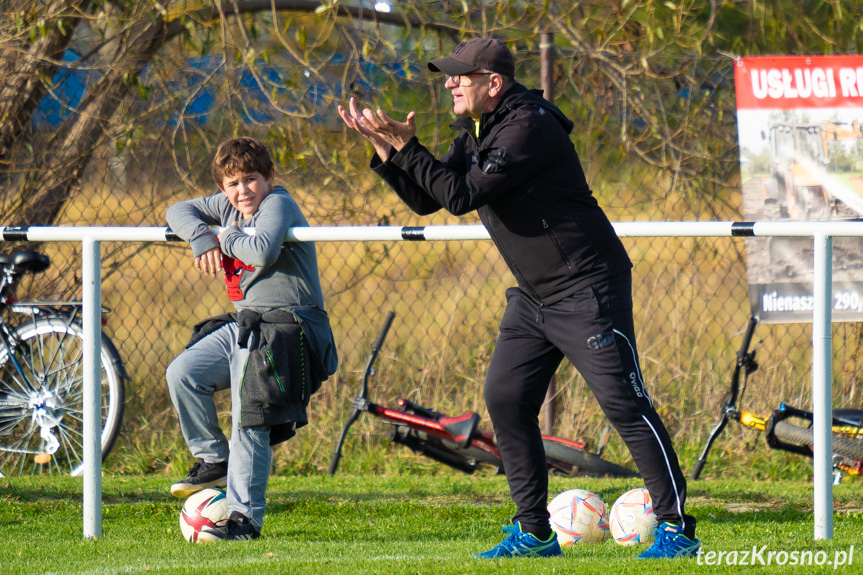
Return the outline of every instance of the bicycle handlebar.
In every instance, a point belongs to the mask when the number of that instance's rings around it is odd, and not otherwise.
[[[739,359],[747,353],[754,333],[755,328],[758,322],[758,318],[756,316],[752,316],[749,320],[741,345],[740,351],[738,353],[738,357]]]
[[[737,356],[737,360],[731,378],[731,387],[729,399],[723,408],[720,418],[710,431],[705,445],[696,462],[690,478],[697,481],[701,473],[712,445],[718,436],[724,429],[729,420],[730,415],[729,410],[735,409],[740,389],[739,382],[741,369],[744,369],[747,375],[752,372],[754,352],[750,353],[749,349],[755,328],[758,322],[757,316],[752,316],[749,320]]]
[[[390,310],[385,318],[384,322],[378,335],[372,345],[364,373],[363,384],[359,397],[363,398],[367,397],[368,382],[369,377],[373,375],[373,366],[384,340],[386,337],[395,316],[394,312]]]
[[[703,468],[706,462],[706,454],[703,458],[699,458],[696,463],[690,476],[690,479],[695,480],[699,478]]]
[[[390,311],[385,318],[384,322],[378,335],[372,345],[365,369],[362,385],[358,396],[354,401],[354,408],[345,425],[337,442],[332,455],[328,474],[333,475],[336,470],[341,457],[341,452],[348,430],[357,419],[361,411],[367,409],[367,400],[369,379],[373,373],[373,366],[379,351],[387,335],[395,316],[394,312]]]
[[[395,316],[394,312],[390,310],[385,318],[384,323],[376,339],[373,343],[371,349],[373,353],[377,353],[382,345],[387,335]]]
[[[737,360],[732,374],[731,383],[731,395],[728,403],[731,405],[736,405],[739,392],[739,381],[741,368],[746,368],[747,364],[751,359],[749,352],[750,347],[755,328],[758,322],[757,316],[750,317],[742,340],[740,348],[737,354]]]

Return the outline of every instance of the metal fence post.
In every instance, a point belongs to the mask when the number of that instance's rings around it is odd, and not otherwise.
[[[814,539],[833,539],[832,462],[832,279],[832,237],[821,231],[814,233],[814,305],[812,335],[813,341],[813,361],[812,378],[814,452],[813,457],[814,491]]]
[[[84,457],[83,490],[84,538],[102,538],[101,429],[100,357],[101,349],[101,263],[100,242],[87,235],[82,241],[83,335],[83,453]]]

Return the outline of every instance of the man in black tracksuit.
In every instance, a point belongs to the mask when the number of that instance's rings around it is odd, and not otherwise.
[[[446,87],[452,91],[455,113],[463,116],[451,126],[460,133],[440,161],[418,142],[413,112],[401,123],[381,111],[359,110],[352,98],[349,109],[338,108],[344,123],[367,138],[377,150],[371,166],[417,214],[429,214],[443,208],[456,215],[476,210],[519,285],[506,291],[507,305],[484,388],[484,396],[500,448],[511,493],[518,508],[506,541],[477,557],[561,554],[550,527],[547,506],[548,476],[538,418],[550,378],[566,356],[586,380],[608,418],[628,446],[650,493],[659,523],[655,545],[641,555],[648,558],[692,555],[698,551],[694,518],[684,514],[686,484],[669,437],[644,388],[634,336],[631,291],[631,263],[610,222],[592,195],[569,135],[574,126],[558,108],[514,81],[514,59],[506,46],[496,39],[482,38],[460,43],[448,57],[430,62],[429,69],[447,74]]]

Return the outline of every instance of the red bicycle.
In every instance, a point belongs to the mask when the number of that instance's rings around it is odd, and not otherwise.
[[[499,475],[505,472],[493,433],[477,431],[480,416],[472,411],[459,416],[451,417],[402,398],[397,399],[398,409],[392,409],[368,400],[369,380],[374,374],[374,363],[395,316],[394,312],[389,312],[379,333],[371,348],[360,391],[353,401],[353,409],[343,429],[332,456],[329,474],[334,475],[340,461],[342,448],[349,429],[362,413],[366,412],[390,424],[389,439],[410,448],[415,452],[466,473],[472,473],[484,465],[494,467]],[[602,459],[601,454],[608,439],[609,427],[602,433],[597,452],[590,452],[585,443],[552,436],[542,436],[547,463],[550,471],[571,474],[577,473],[600,476],[637,477],[637,473],[627,468]]]

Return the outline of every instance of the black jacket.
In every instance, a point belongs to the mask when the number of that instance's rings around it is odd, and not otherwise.
[[[592,195],[569,135],[574,126],[557,107],[543,99],[540,92],[517,84],[504,95],[493,112],[483,114],[480,120],[481,131],[477,139],[472,118],[463,117],[451,126],[460,133],[442,158],[438,160],[414,138],[382,163],[375,155],[371,166],[417,214],[425,215],[444,208],[456,216],[476,210],[522,290],[541,304],[552,304],[588,285],[629,270],[632,266],[623,246],[606,216]]]
[[[270,426],[270,444],[275,445],[293,436],[296,429],[308,423],[306,410],[311,395],[320,389],[322,383],[329,375],[310,347],[301,325],[294,314],[284,308],[262,314],[245,309],[236,314],[226,313],[203,321],[195,325],[187,349],[227,323],[236,321],[239,325],[238,346],[246,348],[253,333],[254,335],[240,385],[240,421],[236,423],[242,427]]]

